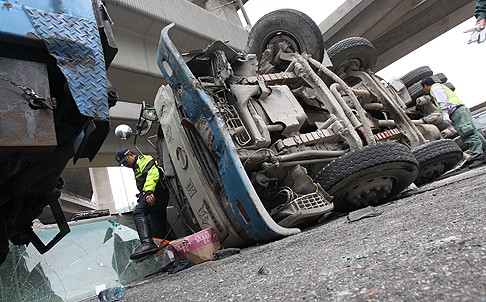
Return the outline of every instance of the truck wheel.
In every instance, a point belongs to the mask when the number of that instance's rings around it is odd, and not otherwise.
[[[324,41],[319,28],[311,18],[299,11],[291,9],[281,9],[269,13],[260,18],[253,27],[249,35],[248,44],[250,53],[256,54],[260,61],[263,53],[270,44],[278,45],[279,42],[285,41],[289,43],[292,50],[301,54],[305,52],[309,54],[318,61],[322,61],[324,54]]]
[[[318,173],[316,180],[329,194],[334,196],[333,201],[336,211],[350,211],[372,205],[382,204],[399,193],[414,181],[418,173],[418,164],[414,156],[406,146],[399,144],[383,143],[379,143],[374,145],[369,145],[362,148],[347,153],[333,161],[326,166]]]
[[[420,82],[417,82],[415,83],[409,87],[408,86],[408,91],[411,97],[411,102],[410,102],[405,105],[410,106],[416,105],[415,104],[415,100],[419,97],[425,95],[426,93],[423,89]]]
[[[451,83],[450,82],[446,82],[445,84],[444,82],[444,85],[453,91],[455,91],[455,86]]]
[[[432,181],[451,169],[462,159],[463,153],[461,149],[453,140],[444,139],[430,142],[413,149],[412,152],[419,164],[419,170],[418,175],[414,182],[417,185],[422,185]]]
[[[443,73],[436,73],[438,74],[434,74],[433,77],[434,77],[440,81],[440,83],[446,83],[448,79],[447,78]]]
[[[342,40],[330,47],[327,52],[333,65],[330,69],[344,80],[348,85],[353,86],[361,82],[361,79],[353,77],[342,77],[345,75],[345,71],[349,66],[354,65],[360,70],[372,69],[376,66],[377,56],[376,50],[374,47],[367,39],[360,37],[351,37]],[[331,84],[333,81],[329,79],[326,75],[324,79],[327,84]]]
[[[332,69],[337,72],[345,69],[352,63],[356,64],[359,70],[372,69],[376,66],[377,56],[376,50],[369,40],[361,37],[351,37],[342,40],[330,47],[327,52],[333,64]]]
[[[407,88],[409,87],[418,81],[421,81],[424,77],[431,76],[433,75],[433,71],[427,66],[423,66],[418,68],[417,68],[409,72],[400,78],[400,79],[404,84]]]

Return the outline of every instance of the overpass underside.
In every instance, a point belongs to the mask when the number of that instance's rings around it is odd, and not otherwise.
[[[378,71],[463,22],[472,16],[475,4],[475,0],[409,0],[405,1],[399,0],[348,0],[319,25],[324,38],[326,49],[345,38],[357,36],[367,38],[376,47],[378,54],[378,60],[375,70]],[[455,42],[451,41],[451,46]]]
[[[114,23],[112,27],[119,50],[108,72],[108,77],[116,88],[122,100],[139,103],[143,100],[152,103],[158,89],[164,81],[156,62],[156,58],[161,29],[171,23],[176,23],[170,33],[172,40],[179,51],[184,52],[205,47],[214,40],[228,41],[229,45],[236,49],[241,50],[246,44],[248,34],[239,21],[236,25],[234,20],[226,20],[188,1],[178,0],[145,0],[141,1],[129,0],[106,0],[107,9]],[[228,6],[226,17],[231,11],[237,18],[236,6]]]

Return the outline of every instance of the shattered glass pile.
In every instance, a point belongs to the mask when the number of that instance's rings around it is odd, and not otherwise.
[[[10,252],[6,260],[0,267],[0,301],[19,301],[23,302],[42,301],[56,302],[61,301],[77,301],[95,296],[95,287],[104,284],[107,288],[121,284],[125,285],[135,282],[159,271],[171,261],[166,256],[153,256],[140,262],[129,261],[129,256],[139,243],[137,232],[112,220],[107,220],[84,224],[71,226],[71,232],[49,251],[43,255],[39,254],[33,246],[10,246]],[[45,243],[57,233],[58,229],[39,229],[35,231]]]

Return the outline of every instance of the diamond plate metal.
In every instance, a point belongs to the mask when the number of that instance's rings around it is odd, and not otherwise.
[[[95,119],[108,120],[108,104],[106,91],[107,79],[103,51],[96,21],[75,17],[71,15],[51,13],[33,8],[23,7],[37,33],[44,40],[50,54],[56,58],[57,64],[67,79],[71,93],[81,114]]]

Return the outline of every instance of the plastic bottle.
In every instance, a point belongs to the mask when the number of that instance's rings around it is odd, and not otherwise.
[[[122,285],[118,285],[118,286],[110,288],[108,288],[99,292],[98,297],[99,301],[118,301],[122,299],[125,295],[125,289]]]

